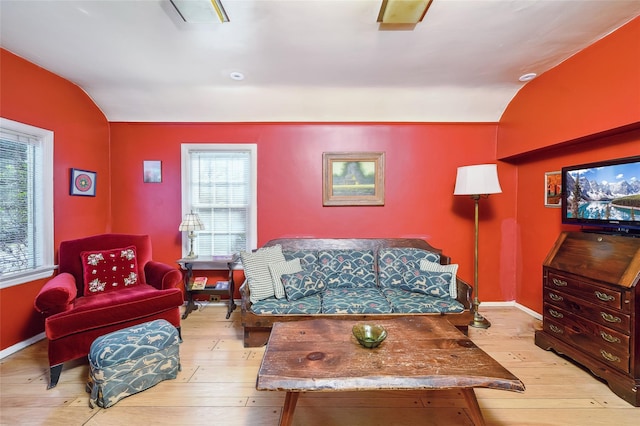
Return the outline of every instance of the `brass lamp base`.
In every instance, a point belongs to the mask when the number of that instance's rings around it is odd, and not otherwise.
[[[475,313],[474,316],[473,320],[469,323],[469,326],[486,329],[490,327],[491,323],[484,317],[478,313]]]
[[[469,324],[469,326],[486,329],[490,327],[491,323],[484,317],[478,312],[479,303],[477,300],[473,302],[473,309],[474,315],[473,319]]]

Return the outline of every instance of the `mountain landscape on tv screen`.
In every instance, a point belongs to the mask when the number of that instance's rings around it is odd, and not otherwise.
[[[636,221],[640,221],[640,181],[635,177],[619,180],[615,182],[598,182],[594,179],[589,180],[582,175],[585,170],[569,171],[566,176],[567,210],[567,218],[573,218]],[[578,205],[575,204],[576,194],[576,176],[578,176],[579,195]]]

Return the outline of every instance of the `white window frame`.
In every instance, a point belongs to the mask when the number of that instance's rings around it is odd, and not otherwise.
[[[183,143],[181,146],[181,172],[182,194],[182,219],[186,214],[191,212],[192,200],[190,189],[191,188],[190,173],[190,151],[199,151],[235,152],[242,151],[249,152],[250,156],[251,178],[251,197],[249,213],[249,234],[247,237],[247,250],[254,250],[257,246],[257,144],[249,143],[239,144],[217,143]],[[182,232],[182,257],[186,256],[189,251],[189,239],[186,232]]]
[[[1,289],[52,276],[55,268],[54,261],[54,209],[53,204],[54,182],[54,131],[44,129],[19,122],[0,117],[0,128],[5,129],[11,132],[26,134],[38,140],[38,145],[42,158],[41,182],[37,185],[40,189],[34,197],[35,202],[40,202],[39,208],[35,210],[42,213],[36,216],[35,229],[41,234],[33,240],[41,244],[35,248],[40,252],[38,256],[42,263],[29,270],[12,273],[0,277],[0,289]]]

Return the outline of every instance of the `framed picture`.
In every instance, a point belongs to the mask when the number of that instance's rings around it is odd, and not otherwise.
[[[96,196],[96,172],[72,168],[70,170],[70,195],[81,196]]]
[[[153,160],[143,160],[143,181],[146,183],[162,183],[162,165],[161,161]]]
[[[323,206],[350,206],[373,205],[384,205],[384,170],[385,152],[348,152],[344,153],[323,153]]]
[[[561,176],[561,171],[557,171],[553,172],[545,172],[545,207],[561,207],[561,197],[562,193]]]

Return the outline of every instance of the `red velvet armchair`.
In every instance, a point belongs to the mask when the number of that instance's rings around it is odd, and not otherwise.
[[[181,272],[176,268],[152,260],[152,248],[150,238],[146,235],[104,234],[60,243],[58,255],[58,274],[44,285],[35,300],[35,309],[45,316],[45,332],[49,341],[48,352],[50,371],[48,388],[56,387],[64,362],[86,356],[92,343],[97,337],[126,327],[157,319],[165,319],[180,330],[180,307],[183,303],[183,294],[179,286],[182,281]],[[106,279],[91,274],[108,274]],[[111,278],[125,270],[118,279]]]

